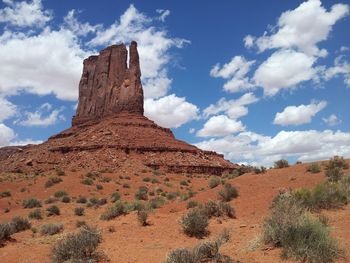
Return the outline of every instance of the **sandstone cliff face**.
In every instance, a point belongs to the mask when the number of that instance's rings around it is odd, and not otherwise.
[[[134,113],[143,115],[143,91],[140,78],[141,76],[138,51],[136,42],[131,42],[129,49],[129,68],[127,65],[127,59],[128,53],[125,44],[113,45],[101,51],[98,56],[91,56],[84,60],[84,64],[83,71],[79,86],[79,102],[76,114],[73,118],[72,124],[77,125],[92,120],[99,120],[105,117],[122,112]]]

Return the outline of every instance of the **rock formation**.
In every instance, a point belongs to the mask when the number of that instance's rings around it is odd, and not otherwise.
[[[208,151],[203,151],[194,146],[176,139],[170,129],[160,127],[152,121],[143,116],[143,91],[140,78],[141,74],[136,41],[132,42],[129,48],[129,68],[127,64],[127,50],[124,44],[110,46],[100,52],[99,56],[92,56],[84,60],[84,68],[79,87],[79,102],[76,114],[73,118],[71,128],[51,137],[45,142],[39,145],[31,145],[23,147],[7,147],[0,149],[0,171],[15,171],[36,172],[52,170],[58,167],[73,170],[116,170],[127,163],[135,170],[143,170],[145,166],[155,169],[160,169],[166,172],[185,173],[219,174],[232,172],[237,166],[224,159],[222,155]]]
[[[124,44],[110,46],[100,52],[99,56],[91,56],[84,60],[83,72],[79,86],[79,102],[76,114],[73,118],[72,124],[75,125],[83,123],[89,120],[97,120],[117,113],[124,112],[135,113],[143,115],[143,91],[140,78],[141,74],[139,61],[139,57],[137,49],[137,43],[133,41],[129,48],[130,52],[129,67],[127,67],[127,50]]]

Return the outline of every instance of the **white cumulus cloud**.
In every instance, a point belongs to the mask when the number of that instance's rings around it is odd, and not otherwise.
[[[149,118],[154,121],[161,126],[169,128],[177,128],[186,123],[190,121],[198,118],[199,109],[193,104],[187,102],[185,98],[181,97],[177,97],[174,93],[170,95],[166,96],[159,99],[146,99],[144,103],[145,116]]]
[[[303,104],[298,106],[289,106],[287,107],[281,112],[276,113],[275,118],[273,123],[276,124],[284,126],[293,125],[299,125],[309,123],[311,122],[312,116],[313,118],[316,114],[327,106],[327,102],[326,101],[322,101],[318,103],[313,103],[306,105]]]
[[[330,116],[326,118],[322,118],[322,119],[327,125],[331,126],[335,126],[341,123],[342,122],[335,114],[331,114]]]
[[[230,134],[239,132],[245,130],[245,128],[241,121],[239,121],[231,119],[224,115],[217,115],[219,116],[214,116],[212,117],[205,123],[203,128],[196,133],[197,136],[204,137],[225,136]]]

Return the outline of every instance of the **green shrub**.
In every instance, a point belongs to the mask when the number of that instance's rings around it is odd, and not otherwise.
[[[148,225],[147,218],[148,220],[149,211],[148,211],[144,209],[137,211],[137,217],[139,222],[142,226],[146,226]]]
[[[311,163],[307,169],[307,172],[314,173],[319,173],[321,170],[321,168],[319,164],[317,163],[312,163],[312,165]]]
[[[343,168],[337,167],[333,167],[331,168],[327,168],[325,174],[328,178],[329,182],[330,181],[336,182],[339,181],[344,174],[344,173],[342,169]]]
[[[42,219],[42,216],[41,211],[38,207],[37,209],[32,210],[34,211],[29,212],[28,217],[28,218],[33,219],[38,219],[38,220]]]
[[[116,201],[120,200],[121,197],[119,193],[118,192],[114,192],[113,194],[112,192],[111,199],[112,202],[116,202]]]
[[[59,233],[63,230],[63,226],[62,224],[58,224],[48,223],[49,224],[45,224],[40,227],[40,234],[43,235],[54,235]]]
[[[66,196],[68,196],[68,193],[66,191],[62,190],[59,190],[54,193],[54,197],[59,198]]]
[[[0,245],[4,244],[3,243],[11,238],[11,236],[14,232],[13,228],[11,223],[3,223],[5,224],[0,224]]]
[[[31,228],[31,225],[28,219],[17,216],[12,219],[11,224],[13,232],[15,233],[19,232],[24,231]]]
[[[318,263],[332,262],[338,256],[340,252],[334,239],[329,235],[329,231],[327,227],[317,219],[312,218],[310,214],[306,212],[304,207],[293,197],[290,192],[281,194],[274,199],[271,209],[271,216],[264,222],[264,228],[263,239],[264,243],[271,244],[278,247],[282,247],[283,257],[291,257],[303,261],[308,261]]]
[[[199,206],[199,202],[194,200],[191,200],[187,202],[187,209],[194,208],[194,207],[198,207]]]
[[[278,169],[283,168],[289,167],[289,165],[288,161],[284,159],[279,159],[281,160],[275,161],[274,166],[274,168]]]
[[[152,199],[149,202],[149,204],[150,208],[155,209],[162,207],[165,203],[165,202],[164,198],[160,197],[156,197]]]
[[[86,210],[82,207],[76,207],[74,210],[74,214],[78,216],[83,216],[85,211]]]
[[[213,177],[211,177],[208,184],[209,188],[211,188],[211,189],[216,187],[221,184],[221,179],[219,177],[215,176]]]
[[[41,207],[41,202],[39,201],[35,198],[31,198],[29,199],[23,200],[23,203],[22,204],[24,208],[28,208]]]
[[[79,196],[76,202],[79,203],[87,203],[87,198],[83,196]]]
[[[46,214],[47,216],[60,215],[60,209],[55,205],[53,205],[51,206],[46,209],[47,213]]]
[[[258,167],[254,167],[254,170],[255,174],[261,174],[266,173],[266,169],[267,171],[266,167],[262,166]]]
[[[11,192],[8,190],[0,192],[0,198],[10,197],[11,196]]]
[[[70,234],[65,236],[57,241],[54,246],[52,252],[52,259],[54,263],[71,262],[97,262],[100,256],[100,254],[96,251],[99,243],[102,241],[102,237],[100,233],[96,228],[92,228],[87,226],[82,226],[77,234]]]
[[[63,203],[70,203],[71,200],[69,196],[63,196],[61,200]]]
[[[234,208],[232,208],[230,204],[225,202],[220,201],[218,202],[212,201],[210,200],[205,204],[203,209],[209,218],[214,217],[221,217],[226,216],[230,218],[235,218],[235,212]]]
[[[207,233],[207,228],[209,224],[209,219],[207,215],[203,210],[194,208],[196,209],[189,210],[183,217],[182,216],[181,223],[182,227],[185,234],[189,236],[194,236],[198,238],[200,238],[206,235]]]
[[[101,220],[111,220],[119,216],[126,214],[126,208],[124,204],[122,202],[118,201],[117,202],[112,205],[113,206],[108,207],[105,211],[100,217]]]
[[[170,192],[166,194],[167,201],[168,200],[172,200],[176,199],[177,195],[175,192]]]
[[[135,198],[139,200],[147,200],[148,198],[148,188],[145,186],[141,186],[135,194]]]
[[[81,182],[82,184],[89,185],[93,185],[94,182],[93,179],[89,178],[84,178]]]
[[[238,197],[238,192],[236,188],[230,184],[228,183],[226,183],[223,188],[218,192],[219,198],[223,201],[228,202],[232,200],[234,198]]]
[[[60,177],[56,176],[53,176],[51,177],[46,181],[45,186],[47,188],[52,187],[52,186],[61,182],[62,182],[62,179]]]
[[[338,156],[334,156],[334,157],[330,159],[326,166],[326,169],[338,168],[343,169],[348,169],[349,167],[349,166],[346,161],[345,161],[343,157]]]

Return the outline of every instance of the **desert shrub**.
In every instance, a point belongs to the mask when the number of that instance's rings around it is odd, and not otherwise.
[[[24,231],[31,228],[31,225],[28,219],[17,216],[12,219],[11,224],[14,233],[15,233],[19,232]]]
[[[275,161],[274,166],[274,168],[278,169],[282,168],[289,167],[289,165],[288,161],[284,159],[279,159],[281,160]]]
[[[349,166],[346,161],[345,161],[343,157],[339,156],[333,156],[329,161],[326,166],[326,169],[338,168],[343,169],[348,169],[349,167]]]
[[[88,203],[87,205],[88,207],[95,206],[93,207],[98,207],[107,203],[107,199],[105,198],[99,198],[95,196],[94,196],[90,198]]]
[[[151,181],[152,184],[156,184],[161,182],[156,178],[152,178]]]
[[[165,203],[165,202],[164,198],[160,197],[154,197],[156,198],[152,198],[149,202],[149,204],[150,208],[155,209],[162,207]]]
[[[57,234],[63,230],[63,226],[62,224],[58,224],[48,223],[49,224],[45,224],[40,227],[40,234],[43,235],[53,235]]]
[[[206,241],[202,242],[193,248],[189,249],[182,248],[176,249],[168,253],[167,257],[164,263],[194,263],[205,262],[228,263],[234,263],[234,261],[229,257],[221,254],[219,250],[224,243],[228,241],[223,239],[220,236],[217,240],[211,241]]]
[[[189,236],[194,236],[199,238],[205,236],[207,233],[207,228],[209,224],[209,219],[207,215],[203,210],[195,208],[190,210],[182,217],[181,222],[182,227],[185,234]]]
[[[238,197],[238,191],[235,187],[228,183],[226,183],[223,188],[218,192],[219,198],[223,201],[228,202],[232,200],[234,198]]]
[[[76,207],[74,210],[74,214],[78,216],[83,216],[85,211],[86,210],[82,207]]]
[[[243,165],[243,164],[239,166],[236,171],[237,171],[238,175],[238,176],[242,175],[246,173],[249,173],[254,171],[254,167],[250,165]]]
[[[119,216],[126,214],[126,210],[127,211],[125,206],[122,202],[118,201],[111,206],[106,209],[104,213],[101,214],[100,219],[103,220],[111,220]]]
[[[46,209],[47,213],[46,214],[47,216],[60,215],[60,209],[55,205],[53,205],[51,206]]]
[[[168,200],[172,200],[176,199],[177,195],[175,192],[170,192],[166,194],[167,201]]]
[[[95,180],[99,175],[99,173],[97,172],[89,172],[85,174],[85,177],[90,179]]]
[[[98,244],[101,243],[102,239],[101,233],[95,228],[84,226],[80,228],[78,233],[73,234],[69,234],[58,240],[55,244],[52,251],[52,259],[54,263],[71,262],[97,262],[100,255],[97,251]]]
[[[199,206],[199,202],[194,200],[191,200],[187,202],[187,209],[194,208],[194,207],[198,207]]]
[[[255,174],[259,174],[266,173],[266,169],[267,171],[266,167],[262,166],[258,167],[254,167],[254,172]]]
[[[0,224],[0,245],[2,245],[5,241],[10,239],[12,234],[14,233],[13,228],[11,223],[2,223],[4,224]]]
[[[50,197],[43,202],[46,204],[51,204],[57,201],[57,199],[52,197]]]
[[[181,186],[188,186],[189,185],[187,181],[185,180],[181,180],[180,183]]]
[[[143,181],[146,182],[150,182],[151,180],[151,178],[150,177],[147,177],[143,178]]]
[[[320,262],[320,263],[331,262],[338,256],[340,252],[334,239],[329,234],[329,229],[317,219],[311,217],[311,216],[299,202],[292,196],[290,192],[281,194],[274,199],[271,209],[271,216],[264,222],[263,242],[277,246],[282,248],[283,256],[287,257],[291,257],[301,261]]]
[[[76,222],[76,227],[79,228],[83,226],[86,226],[88,224],[84,221],[78,220]]]
[[[93,179],[89,178],[86,178],[82,179],[81,183],[87,185],[93,185],[94,182]]]
[[[24,208],[28,208],[41,207],[41,202],[35,198],[31,198],[29,199],[23,200],[23,203],[22,204]]]
[[[135,194],[135,198],[139,200],[147,200],[148,198],[148,188],[145,186],[141,186]]]
[[[59,198],[66,196],[68,196],[68,193],[66,191],[62,190],[59,190],[54,193],[54,197]]]
[[[61,176],[65,176],[65,172],[59,167],[57,167],[55,168],[56,174],[56,175]]]
[[[125,183],[121,186],[124,188],[129,189],[130,188],[130,184],[126,183]]]
[[[119,193],[118,192],[114,192],[113,194],[112,192],[111,199],[112,202],[116,202],[116,201],[120,200],[121,197]]]
[[[63,203],[70,203],[71,200],[69,196],[63,196],[61,200]]]
[[[146,207],[145,203],[140,201],[141,200],[135,200],[132,202],[128,203],[124,203],[124,205],[126,213],[130,212],[131,211],[139,211],[145,209],[146,209]]]
[[[221,179],[219,177],[215,176],[213,177],[211,177],[208,184],[209,188],[211,188],[211,189],[216,187],[221,184]]]
[[[96,189],[98,190],[102,190],[103,188],[103,186],[98,184],[97,186],[96,184]]]
[[[32,210],[34,211],[29,212],[28,217],[28,218],[33,219],[38,219],[38,220],[42,219],[42,216],[41,211],[38,207],[37,209]]]
[[[149,215],[149,211],[145,209],[143,209],[138,211],[137,212],[137,218],[139,222],[142,226],[147,226],[148,224],[147,220]]]
[[[83,196],[79,196],[76,201],[78,203],[87,203],[87,198]]]
[[[60,177],[56,176],[53,176],[51,177],[46,181],[45,186],[47,188],[52,187],[52,186],[61,182],[62,182],[62,179]]]
[[[205,212],[209,218],[214,217],[219,217],[226,216],[230,218],[234,218],[235,216],[235,212],[234,208],[232,208],[230,204],[225,202],[220,201],[218,202],[212,201],[210,200],[205,204],[203,208]]]
[[[0,192],[0,198],[10,197],[11,196],[11,192],[8,190]]]
[[[342,169],[343,168],[337,167],[333,167],[331,168],[327,168],[325,174],[328,178],[329,182],[330,181],[336,182],[339,181],[344,174],[344,173]]]
[[[321,170],[321,168],[319,164],[317,163],[313,163],[309,165],[307,169],[307,172],[314,173],[319,173]]]

